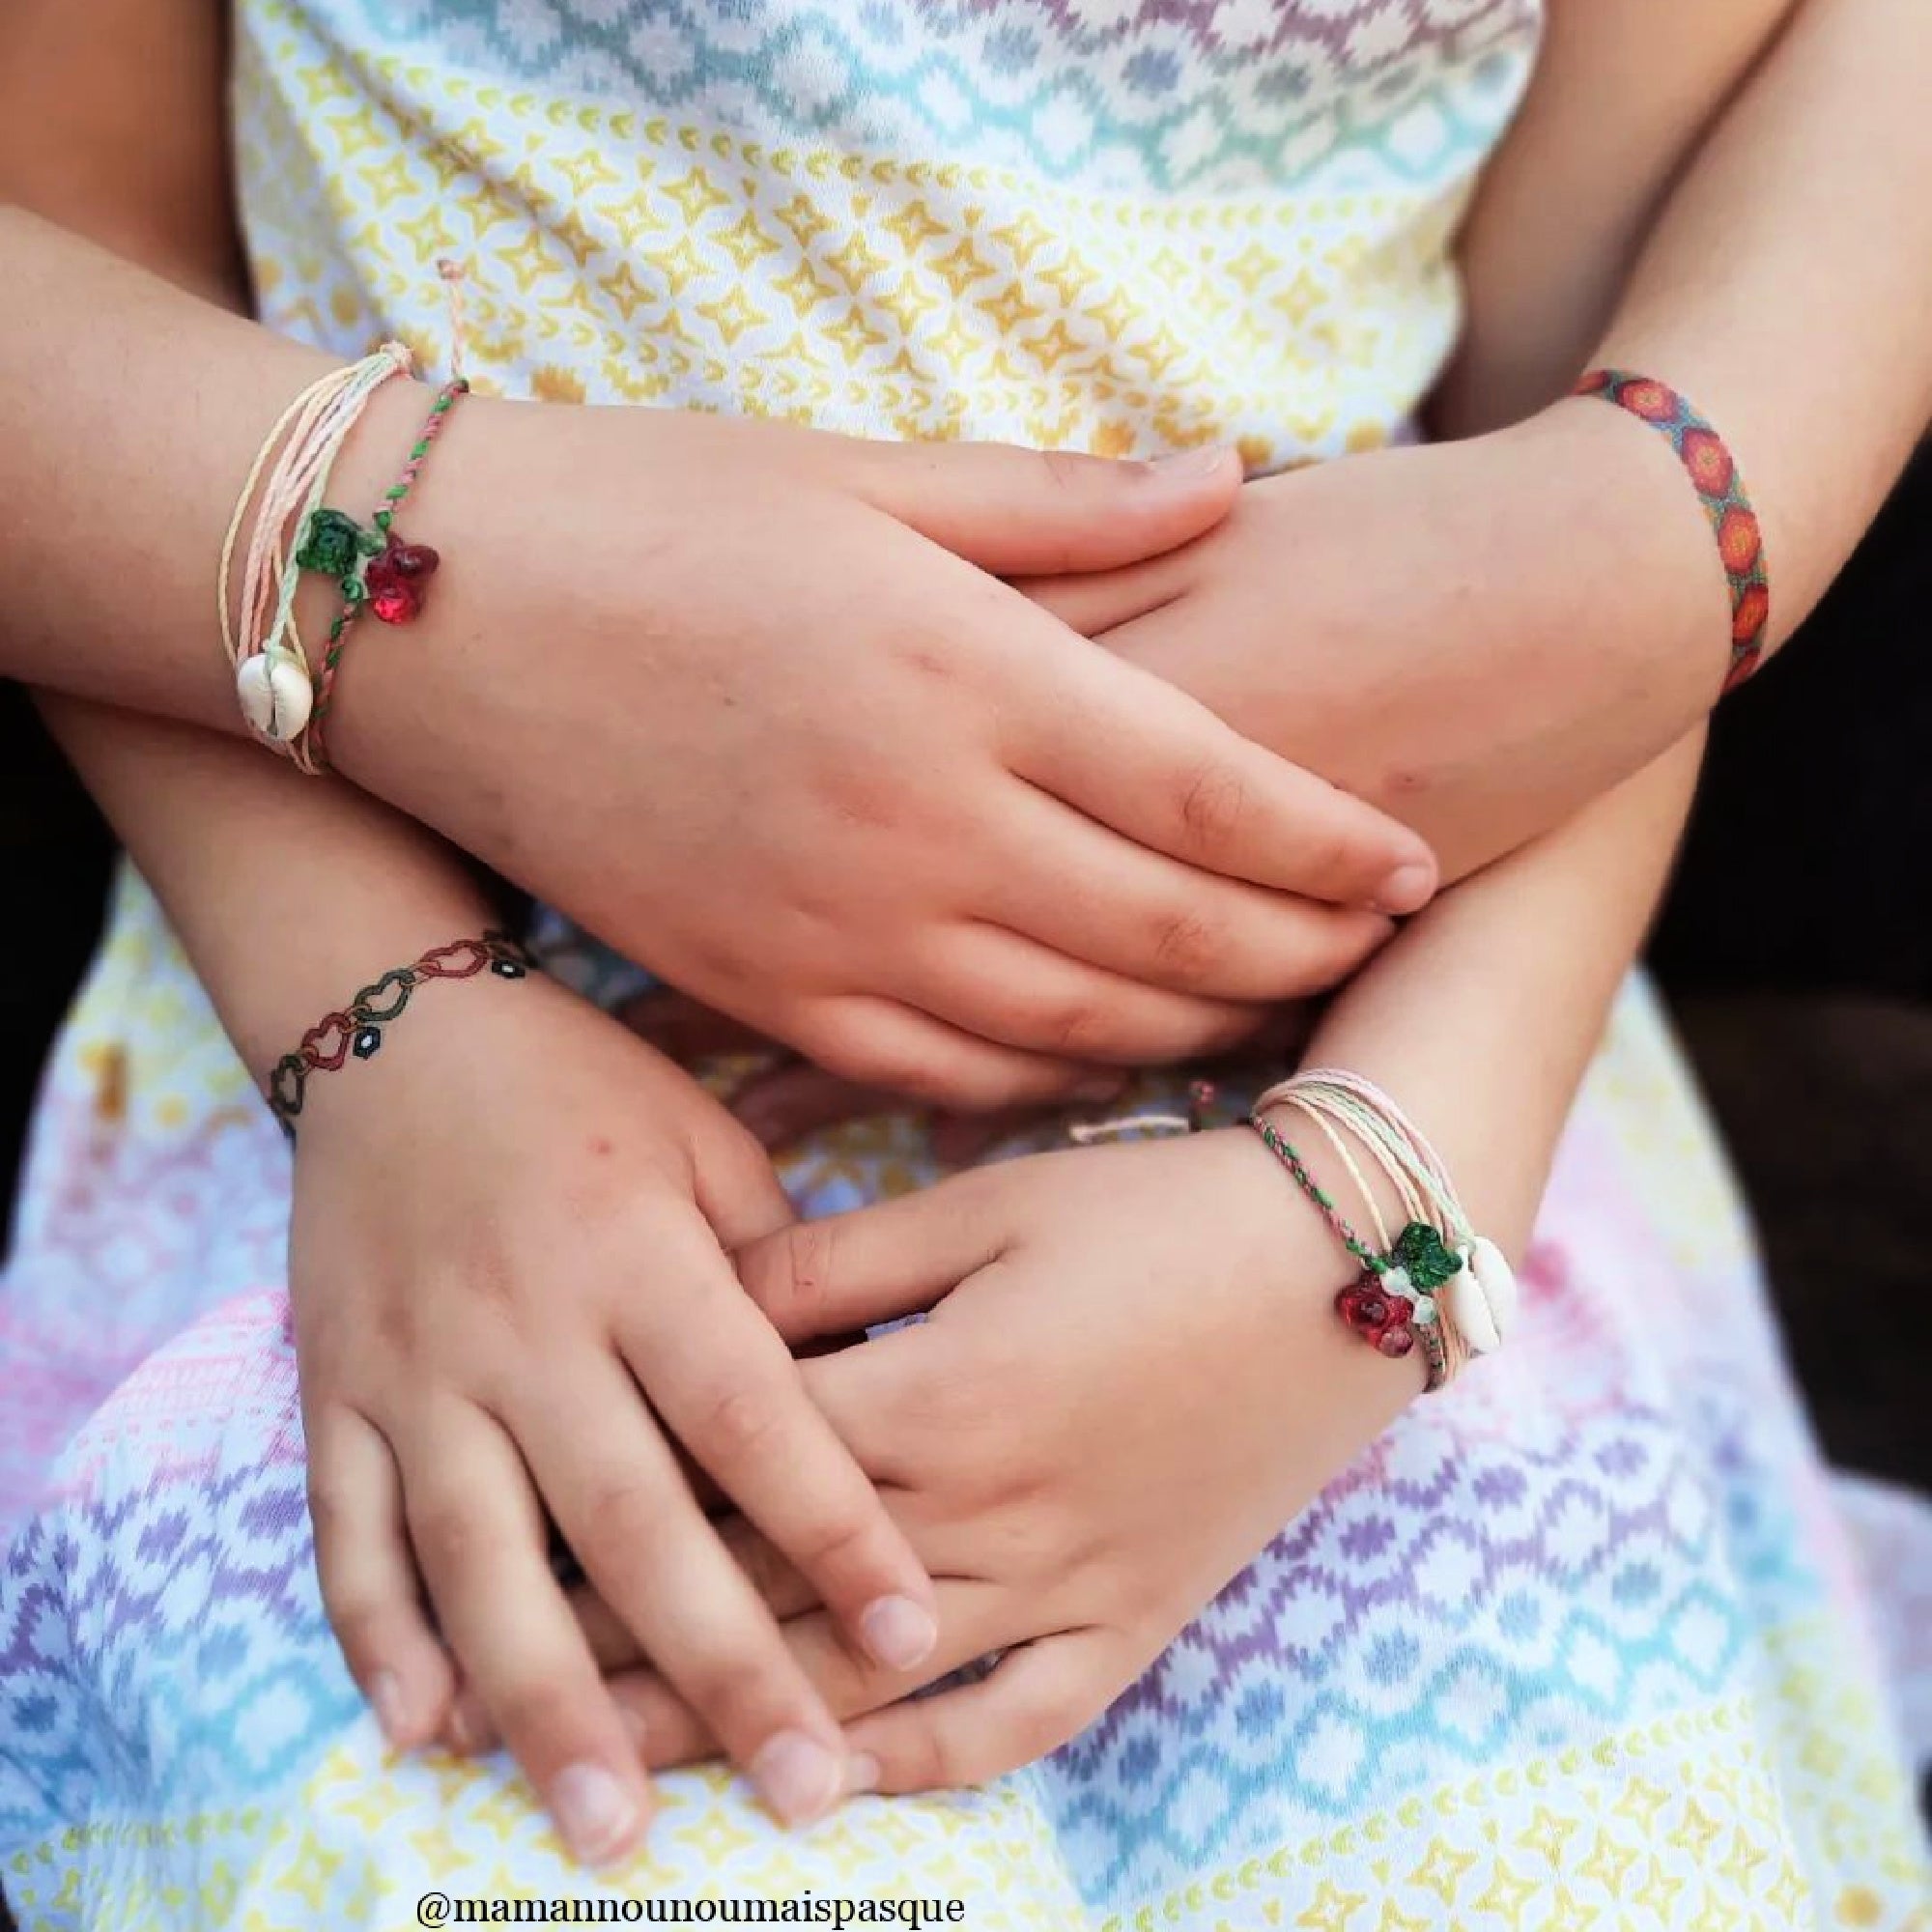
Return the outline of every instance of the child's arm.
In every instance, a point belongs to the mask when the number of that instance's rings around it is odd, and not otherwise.
[[[1471,333],[1443,400],[1455,433],[1519,417],[1567,389],[1579,338],[1586,361],[1651,373],[1683,391],[1722,430],[1756,498],[1773,574],[1773,649],[1807,612],[1865,529],[1932,413],[1932,10],[1884,0],[1748,0],[1738,6],[1688,9],[1647,0],[1602,9],[1585,0],[1555,0],[1548,47],[1520,122],[1485,184],[1465,242],[1471,275]],[[1659,440],[1623,424],[1661,463],[1661,481],[1682,484]],[[1700,579],[1686,573],[1682,594],[1694,598]],[[1710,108],[1736,88],[1719,117]]]
[[[1932,11],[1877,0],[1805,0],[1766,56],[1792,0],[1750,0],[1721,8],[1557,0],[1530,101],[1481,187],[1466,235],[1469,339],[1435,411],[1435,426],[1464,441],[1378,452],[1249,486],[1227,523],[1183,552],[1124,572],[1047,585],[1048,606],[1190,692],[1261,741],[1393,808],[1431,838],[1452,880],[1544,829],[1648,760],[1712,708],[1729,666],[1730,608],[1715,542],[1689,480],[1663,439],[1599,401],[1554,401],[1592,360],[1658,375],[1689,395],[1732,444],[1765,528],[1774,645],[1787,636],[1844,560],[1925,422],[1932,381]]]
[[[298,1127],[289,1271],[323,1598],[355,1676],[396,1745],[421,1744],[441,1724],[454,1681],[418,1600],[419,1575],[452,1660],[582,1857],[601,1860],[634,1845],[648,1803],[634,1747],[546,1566],[544,1510],[645,1647],[715,1711],[728,1751],[784,1815],[811,1816],[838,1793],[838,1734],[693,1497],[673,1442],[824,1579],[854,1643],[888,1656],[916,1645],[931,1588],[871,1488],[810,1403],[781,1344],[738,1290],[724,1249],[790,1218],[762,1151],[689,1077],[593,1008],[541,976],[511,982],[484,973],[465,982],[427,982],[382,1031],[380,1053],[309,1077]],[[242,1056],[258,1079],[316,1022],[384,973],[493,923],[491,904],[447,847],[345,786],[303,780],[254,750],[188,727],[53,701],[48,716],[168,912]]]

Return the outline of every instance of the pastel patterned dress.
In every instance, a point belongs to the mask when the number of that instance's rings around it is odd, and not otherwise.
[[[721,1771],[673,1775],[646,1857],[608,1880],[575,1871],[504,1761],[388,1760],[328,1636],[312,1573],[284,1283],[287,1155],[150,896],[131,876],[48,1076],[0,1321],[0,1879],[26,1927],[398,1928],[434,1893],[498,1919],[804,1923],[832,1898],[958,1901],[979,1932],[1308,1927],[1323,1931],[1932,1926],[1932,1889],[1898,1719],[1931,1733],[1932,1542],[1918,1505],[1827,1478],[1782,1364],[1738,1198],[1649,995],[1627,991],[1569,1129],[1529,1264],[1521,1340],[1394,1427],[1269,1546],[1088,1733],[1044,1762],[980,1791],[855,1803],[810,1834],[778,1833]],[[248,241],[267,319],[347,355],[398,331],[435,367],[442,333],[438,257],[469,259],[480,382],[523,396],[739,411],[895,438],[989,437],[1120,454],[1234,439],[1257,468],[1346,455],[1402,432],[1459,325],[1450,242],[1474,173],[1519,101],[1539,43],[1531,0],[242,0],[235,39],[238,150]],[[881,1120],[824,1134],[784,1168],[808,1210],[849,1206],[938,1172],[913,1123]],[[609,993],[624,970],[552,933],[558,969]]]

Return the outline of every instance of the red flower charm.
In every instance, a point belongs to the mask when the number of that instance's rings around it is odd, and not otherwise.
[[[1415,1307],[1412,1300],[1384,1289],[1374,1271],[1366,1271],[1357,1281],[1338,1293],[1335,1306],[1347,1325],[1387,1356],[1400,1358],[1410,1351],[1415,1340],[1410,1321]]]
[[[370,610],[383,622],[401,625],[414,619],[421,608],[424,583],[440,563],[438,553],[429,546],[403,544],[390,529],[384,552],[369,560],[364,575]]]

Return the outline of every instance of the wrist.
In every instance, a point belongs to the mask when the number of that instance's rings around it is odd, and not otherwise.
[[[1703,509],[1669,442],[1625,412],[1596,398],[1567,396],[1492,439],[1507,451],[1519,480],[1518,513],[1530,517],[1548,554],[1560,560],[1571,620],[1567,628],[1582,646],[1603,703],[1633,709],[1644,722],[1648,753],[1659,754],[1709,713],[1721,692],[1729,665],[1730,609],[1725,576]]]

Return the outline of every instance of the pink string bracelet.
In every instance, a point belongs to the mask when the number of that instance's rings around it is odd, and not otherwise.
[[[251,731],[311,776],[329,768],[323,733],[348,630],[366,607],[384,624],[406,624],[419,614],[427,581],[440,561],[435,549],[403,541],[393,525],[453,407],[470,387],[462,370],[464,325],[460,268],[444,262],[438,269],[447,287],[451,314],[452,378],[440,389],[397,482],[389,488],[366,526],[325,503],[329,477],[342,448],[383,383],[411,369],[410,351],[395,341],[310,384],[276,420],[248,472],[224,539],[217,588],[221,634],[236,675],[238,698]],[[295,615],[296,594],[302,571],[318,571],[335,580],[342,599],[320,669],[312,671]],[[253,517],[232,614],[230,587],[241,531]]]

